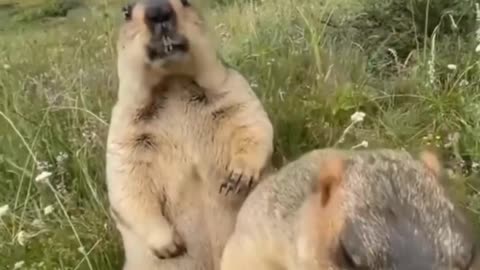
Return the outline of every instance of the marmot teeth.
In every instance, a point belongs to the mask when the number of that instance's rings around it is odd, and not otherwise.
[[[168,53],[168,43],[167,38],[166,36],[162,36],[162,44],[164,48],[164,53]]]
[[[167,53],[172,51],[173,49],[172,41],[170,37],[166,36],[162,36],[162,41],[164,48],[164,52]]]
[[[173,44],[172,44],[173,42],[170,37],[167,37],[167,46],[168,44],[167,48],[167,52],[168,50],[169,52],[173,50]]]

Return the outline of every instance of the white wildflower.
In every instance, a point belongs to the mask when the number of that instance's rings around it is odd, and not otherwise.
[[[67,153],[63,152],[60,152],[56,157],[57,172],[60,174],[65,174],[67,170],[66,167],[66,161],[67,161],[69,157]]]
[[[359,144],[356,145],[352,147],[352,149],[363,148],[367,148],[369,144],[367,140],[366,142],[365,140],[363,141]]]
[[[35,179],[36,182],[44,183],[48,181],[48,178],[53,174],[47,171],[44,171],[40,173]]]
[[[467,80],[463,79],[462,79],[459,84],[459,86],[468,86],[469,84],[469,82]]]
[[[0,209],[0,218],[8,213],[10,209],[8,203],[7,205],[1,206]]]
[[[85,127],[84,132],[83,130],[82,135],[87,143],[92,143],[97,136],[97,135],[92,129],[91,131],[89,127]]]
[[[24,231],[20,231],[16,236],[18,243],[22,246],[24,246],[27,240],[28,236],[26,232]]]
[[[456,177],[455,172],[451,169],[447,169],[445,170],[448,177],[450,178],[454,178]]]
[[[45,225],[43,221],[39,219],[35,219],[34,221],[33,219],[32,225],[35,227],[39,228],[43,228]]]
[[[67,196],[68,194],[65,183],[64,182],[62,178],[62,181],[57,184],[55,188],[56,188],[56,190],[64,196]]]
[[[343,143],[345,140],[346,135],[354,128],[355,124],[362,122],[363,122],[366,115],[364,112],[362,112],[358,111],[351,115],[351,122],[343,132],[340,138],[335,144],[336,145]]]
[[[429,81],[432,86],[435,82],[435,72],[436,74],[434,62],[431,58],[427,63],[428,67],[428,71]]]
[[[281,89],[278,91],[279,95],[279,96],[282,102],[284,102],[285,91],[282,89]]]
[[[60,152],[56,158],[56,161],[59,163],[61,163],[68,159],[68,157],[69,157],[67,153],[63,152]]]
[[[53,205],[50,205],[44,208],[44,215],[48,215],[52,213],[54,210],[54,209]]]
[[[14,269],[18,269],[22,268],[25,263],[24,261],[18,261],[20,262],[16,262],[14,265]]]
[[[355,113],[351,115],[351,121],[355,123],[363,122],[364,118],[367,115],[363,112],[355,112]]]
[[[52,167],[53,169],[53,165],[46,161],[38,161],[36,165],[37,166],[37,170],[40,171],[47,171],[51,169]]]
[[[457,68],[457,66],[453,64],[449,64],[448,66],[447,64],[447,68],[451,70],[456,70]]]
[[[457,28],[458,30],[458,26],[453,17],[450,13],[449,16],[452,26],[452,28],[456,30]]]
[[[4,64],[3,67],[5,70],[8,70],[12,67],[10,65],[6,64]]]

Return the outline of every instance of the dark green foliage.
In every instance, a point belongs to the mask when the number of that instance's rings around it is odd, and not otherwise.
[[[384,70],[386,66],[392,68],[399,62],[404,63],[413,50],[422,50],[425,46],[429,47],[433,36],[437,39],[471,39],[475,30],[475,0],[389,0],[385,1],[369,0],[364,0],[365,3],[359,15],[349,20],[348,25],[355,30],[356,41],[371,55],[370,68],[376,71]],[[393,54],[387,50],[392,48],[398,57],[395,61]]]

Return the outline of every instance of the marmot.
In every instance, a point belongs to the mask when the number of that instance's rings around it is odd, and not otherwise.
[[[117,62],[119,83],[118,99],[113,109],[107,143],[107,186],[112,215],[122,236],[126,259],[124,269],[177,269],[218,269],[223,248],[233,229],[238,211],[247,194],[271,165],[271,157],[273,150],[273,126],[261,103],[243,76],[232,68],[227,68],[218,57],[199,12],[186,0],[150,0],[128,5],[124,8],[125,20],[120,30],[117,44],[118,56]]]
[[[222,270],[266,269],[345,270],[434,270],[479,270],[480,257],[472,236],[472,227],[462,210],[458,210],[441,185],[442,166],[434,153],[425,149],[417,159],[407,152],[388,149],[353,151],[329,149],[311,151],[284,166],[276,173],[263,180],[245,201],[238,215],[235,230],[225,248],[221,266]]]

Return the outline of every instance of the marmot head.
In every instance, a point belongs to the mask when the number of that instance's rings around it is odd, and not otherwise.
[[[121,28],[118,43],[119,56],[126,57],[121,54],[129,55],[128,63],[132,62],[133,58],[138,59],[142,59],[144,64],[153,68],[174,72],[175,68],[182,70],[192,65],[193,57],[192,47],[202,44],[206,34],[203,28],[203,24],[199,14],[191,4],[189,0],[144,0],[123,6],[124,22]]]
[[[357,153],[353,158],[335,157],[326,162],[316,187],[319,200],[312,216],[313,220],[310,225],[311,236],[315,238],[316,256],[323,262],[327,262],[330,268],[324,269],[345,270],[411,270],[415,269],[434,270],[479,270],[480,256],[472,232],[471,224],[461,210],[457,208],[441,186],[441,166],[435,154],[424,151],[419,159],[414,159],[406,153],[391,151],[366,152]]]

